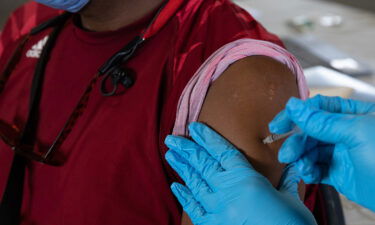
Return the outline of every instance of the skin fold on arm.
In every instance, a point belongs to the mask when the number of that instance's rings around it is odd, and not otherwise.
[[[208,125],[226,138],[248,157],[248,159],[257,171],[267,177],[272,184],[276,187],[279,183],[285,165],[279,163],[277,157],[282,141],[269,145],[263,145],[262,140],[269,135],[268,124],[284,107],[289,98],[293,96],[298,97],[298,88],[295,76],[288,67],[273,59],[263,56],[251,56],[238,61],[232,65],[212,84],[207,95],[198,120]],[[184,214],[182,224],[192,224],[186,214]]]

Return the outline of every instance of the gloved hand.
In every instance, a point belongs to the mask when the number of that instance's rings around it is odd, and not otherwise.
[[[375,116],[375,104],[351,100],[346,100],[338,97],[334,98],[318,96],[305,102],[298,99],[292,98],[288,103],[285,110],[280,113],[269,125],[271,132],[280,134],[289,131],[295,124],[303,131],[290,137],[284,142],[279,154],[279,160],[284,163],[295,163],[299,174],[306,183],[321,183],[330,185],[334,187],[349,199],[375,211],[375,196],[373,193],[375,189]]]
[[[191,135],[195,142],[181,137],[171,136],[167,137],[166,144],[170,149],[165,156],[167,160],[185,182],[186,186],[175,182],[171,187],[173,192],[195,225],[305,225],[316,224],[312,215],[295,194],[297,190],[282,189],[278,192],[266,178],[254,170],[245,157],[233,146],[222,137],[201,123],[192,123],[189,127]],[[297,189],[297,182],[292,188]]]
[[[35,0],[35,1],[50,7],[67,11],[72,12],[74,13],[79,11],[85,6],[89,3],[90,0]]]

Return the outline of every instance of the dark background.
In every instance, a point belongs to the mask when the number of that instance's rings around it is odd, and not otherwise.
[[[0,31],[3,26],[6,20],[11,12],[12,11],[17,7],[23,3],[27,1],[25,0],[0,0]]]
[[[368,10],[375,12],[375,1],[373,0],[326,0],[328,1],[332,1],[342,3],[344,4],[353,6]]]

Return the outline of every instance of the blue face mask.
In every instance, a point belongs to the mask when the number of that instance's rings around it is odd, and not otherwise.
[[[90,0],[35,0],[35,1],[50,7],[67,11],[75,13],[76,12],[80,11],[83,7],[87,5]]]

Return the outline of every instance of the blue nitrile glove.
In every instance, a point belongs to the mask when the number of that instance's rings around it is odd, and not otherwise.
[[[296,125],[303,131],[290,137],[284,142],[279,154],[279,160],[284,163],[291,163],[295,162],[298,172],[303,180],[307,183],[322,183],[330,185],[334,187],[349,199],[375,211],[375,196],[373,193],[375,189],[375,113],[375,104],[351,100],[347,100],[337,97],[334,98],[330,97],[318,96],[305,102],[294,98],[290,99],[285,110],[278,115],[270,124],[270,131],[273,133],[283,133],[291,129],[292,126]]]
[[[67,11],[72,12],[74,13],[79,11],[85,6],[89,3],[90,0],[35,0],[35,1],[50,7]]]
[[[195,225],[311,225],[316,223],[312,215],[295,194],[297,190],[283,189],[278,192],[265,177],[255,171],[243,154],[222,137],[206,126],[199,123],[192,123],[189,127],[191,135],[195,142],[176,136],[167,136],[166,143],[170,149],[165,156],[167,160],[185,182],[186,186],[175,182],[171,187],[173,192]],[[296,189],[297,185],[288,187]]]

